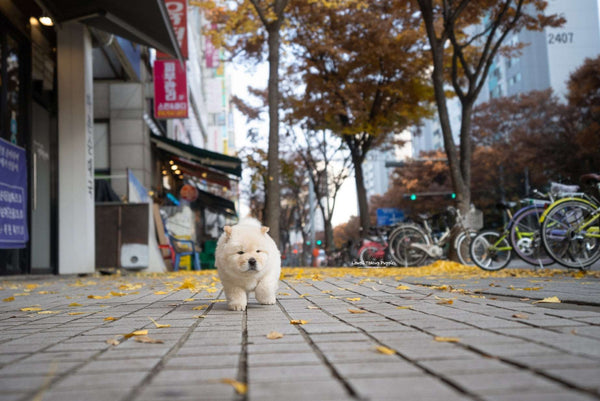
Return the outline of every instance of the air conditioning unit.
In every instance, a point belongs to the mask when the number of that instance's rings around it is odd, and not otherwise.
[[[148,267],[149,263],[149,248],[147,244],[126,243],[121,246],[120,260],[120,264],[122,268],[134,270],[144,269]]]

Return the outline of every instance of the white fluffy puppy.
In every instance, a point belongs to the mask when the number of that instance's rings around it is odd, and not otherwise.
[[[248,293],[254,291],[256,299],[260,304],[275,304],[281,265],[280,253],[274,241],[267,233],[270,228],[262,226],[259,221],[253,218],[244,218],[236,226],[224,226],[224,232],[218,241],[215,253],[215,263],[223,286],[230,310],[241,311],[246,310]]]

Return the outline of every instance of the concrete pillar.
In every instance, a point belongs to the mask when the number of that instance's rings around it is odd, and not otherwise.
[[[57,33],[58,85],[58,98],[59,206],[59,255],[58,266],[59,274],[92,273],[95,269],[95,221],[94,216],[93,109],[93,78],[91,37],[87,29],[81,23],[64,23]]]

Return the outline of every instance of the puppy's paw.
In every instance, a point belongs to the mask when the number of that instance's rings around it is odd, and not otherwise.
[[[258,302],[261,304],[266,305],[272,305],[276,303],[276,297],[273,295],[269,295],[265,296],[258,296],[256,297]]]
[[[230,303],[228,304],[229,310],[236,311],[244,311],[246,308],[246,304],[236,303]]]

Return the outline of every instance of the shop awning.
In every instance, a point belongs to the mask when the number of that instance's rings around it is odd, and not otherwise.
[[[207,167],[239,177],[241,177],[241,161],[239,158],[225,155],[220,153],[210,151],[163,137],[151,134],[151,140],[155,143],[157,147],[173,154],[190,160],[203,166]]]
[[[235,209],[235,205],[232,201],[199,189],[198,190],[199,195],[197,199],[194,203],[198,204],[202,207],[216,210],[230,216],[237,217]]]
[[[73,21],[77,21],[98,29],[111,33],[140,44],[149,46],[183,60],[174,31],[171,25],[164,0],[35,0],[39,4],[45,8],[57,24]]]

